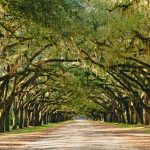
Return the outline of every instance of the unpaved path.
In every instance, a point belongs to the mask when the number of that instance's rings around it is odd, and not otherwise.
[[[68,124],[51,132],[51,131],[48,130],[44,132],[39,133],[25,134],[18,135],[18,137],[15,135],[6,138],[0,139],[0,150],[150,150],[150,134],[145,134],[138,130],[139,129],[122,128],[118,128],[107,125],[106,126],[102,124],[79,120],[73,123],[69,124]]]

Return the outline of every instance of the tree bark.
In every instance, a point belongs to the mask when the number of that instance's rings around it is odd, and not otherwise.
[[[0,132],[3,133],[5,132],[5,113],[3,109],[2,109],[0,113],[1,114],[0,117]]]
[[[22,129],[23,127],[23,122],[24,118],[23,113],[24,115],[23,111],[24,113],[23,108],[21,105],[20,110],[20,115],[19,128]]]
[[[149,110],[148,109],[144,109],[144,123],[145,125],[149,125],[150,122],[149,117]]]
[[[24,127],[28,127],[28,112],[26,108],[24,114],[25,115],[24,118]]]
[[[17,109],[16,111],[14,108],[13,121],[13,128],[11,129],[17,129],[18,127],[19,118],[18,113],[19,113]]]
[[[126,101],[124,103],[125,108],[126,116],[127,123],[131,123],[131,120],[129,107],[129,103],[130,102]]]
[[[10,131],[10,115],[9,117],[10,113],[10,108],[8,108],[5,113],[5,131]]]

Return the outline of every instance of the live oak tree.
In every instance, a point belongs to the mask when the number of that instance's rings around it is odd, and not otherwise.
[[[131,123],[142,123],[149,124],[149,78],[147,73],[149,72],[149,32],[148,28],[149,12],[149,3],[145,1],[129,1],[125,2],[117,3],[114,6],[98,2],[95,6],[92,2],[88,8],[88,12],[85,19],[83,19],[83,26],[87,29],[83,30],[83,36],[78,35],[70,40],[70,48],[75,47],[79,52],[81,56],[85,61],[84,65],[90,70],[88,74],[93,76],[93,70],[95,74],[95,79],[102,83],[96,83],[103,92],[100,91],[103,97],[98,98],[96,94],[95,98],[96,104],[99,98],[101,103],[104,103],[103,107],[105,108],[106,104],[102,101],[108,101],[109,105],[112,110],[107,112],[111,117],[108,119],[113,120],[111,115],[115,116],[114,121],[119,121]],[[143,102],[140,96],[142,92],[146,95]],[[105,77],[105,80],[101,79],[101,75]],[[96,91],[98,88],[96,86]],[[95,81],[93,84],[95,85]],[[118,114],[119,116],[115,115]]]
[[[42,19],[37,17],[42,17],[46,20],[45,15],[41,10],[42,1],[39,1],[39,3],[34,3],[34,1],[20,1],[16,2],[12,1],[3,1],[1,4],[2,13],[1,11],[1,46],[2,44],[1,54],[1,120],[0,122],[1,132],[9,131],[9,116],[11,109],[13,116],[13,128],[16,129],[18,125],[19,115],[20,117],[20,122],[19,127],[22,128],[24,122],[24,126],[31,125],[40,124],[42,123],[36,119],[44,118],[50,108],[54,105],[58,105],[63,102],[66,98],[71,96],[69,92],[62,91],[65,89],[61,89],[59,95],[59,90],[57,89],[60,83],[54,91],[46,84],[52,80],[56,82],[61,78],[62,70],[57,67],[60,63],[69,62],[76,62],[78,59],[71,57],[67,57],[64,48],[64,42],[62,38],[64,32],[60,34],[57,29],[60,27],[55,26],[57,21],[58,26],[62,24],[58,22],[62,19],[61,13],[59,16],[53,16],[54,11],[50,12],[51,11],[51,7],[55,9],[59,6],[60,10],[67,14],[69,10],[66,8],[64,8],[62,1],[52,2],[53,6],[44,4],[47,10],[47,15],[51,18],[48,18],[48,25],[45,24],[45,20],[40,21]],[[51,95],[56,92],[56,96],[51,100],[44,100],[45,96],[44,96],[47,92]],[[40,117],[35,116],[37,110],[40,114],[39,113]],[[41,89],[40,86],[45,87],[44,89]],[[27,15],[26,9],[28,9],[28,13]],[[67,20],[63,23],[67,24]],[[37,123],[33,123],[35,119]],[[42,10],[45,9],[42,5]],[[67,6],[70,6],[69,2]],[[35,10],[39,8],[39,11]],[[53,22],[53,26],[49,26],[52,24]],[[35,11],[32,13],[33,9]],[[67,96],[64,98],[65,94]],[[25,116],[25,121],[24,118],[24,114]]]
[[[150,104],[150,89],[149,85],[150,81],[149,68],[150,70],[149,59],[150,36],[149,29],[149,1],[132,0],[122,1],[102,1],[93,0],[89,1],[61,0],[36,0],[24,0],[12,1],[2,0],[0,4],[0,46],[1,44],[0,55],[0,132],[10,131],[10,122],[12,116],[13,118],[13,129],[26,127],[29,125],[40,125],[43,123],[62,121],[68,119],[82,111],[89,117],[95,120],[100,119],[106,121],[149,124],[150,118],[150,114],[149,110]]]

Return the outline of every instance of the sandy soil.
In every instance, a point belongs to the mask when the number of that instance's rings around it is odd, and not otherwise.
[[[100,123],[79,120],[73,123],[65,125],[56,129],[48,129],[44,131],[33,133],[27,134],[9,135],[1,135],[0,140],[0,150],[150,150],[150,134],[143,133],[139,128],[134,129],[128,128],[119,128],[108,125],[106,126],[103,124],[98,124]]]

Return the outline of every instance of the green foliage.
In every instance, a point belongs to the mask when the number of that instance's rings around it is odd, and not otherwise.
[[[133,104],[136,108],[139,103],[135,99],[141,100],[140,95],[141,91],[149,88],[150,79],[149,78],[149,51],[150,47],[149,36],[149,15],[148,11],[149,7],[147,3],[143,12],[143,4],[127,1],[124,3],[118,3],[114,4],[113,2],[93,0],[88,2],[81,0],[19,0],[15,1],[11,0],[2,0],[0,4],[0,46],[2,47],[0,51],[0,100],[7,106],[13,106],[16,110],[22,106],[32,112],[36,111],[44,116],[46,112],[60,110],[72,110],[80,114],[84,113],[90,117],[94,116],[94,119],[98,119],[100,113],[103,117],[107,113],[107,117],[119,115],[121,109],[125,112],[121,115],[125,115],[127,101],[131,110]],[[140,108],[144,109],[148,104],[142,101],[141,102]]]
[[[71,28],[73,22],[75,18],[76,16],[77,18],[77,12],[81,10],[79,9],[83,9],[81,1],[77,1],[71,0],[73,1],[63,0],[36,0],[38,1],[30,0],[21,0],[17,1],[10,1],[8,5],[9,8],[11,13],[16,16],[16,14],[20,18],[28,19],[29,22],[33,21],[34,22],[45,28],[51,28],[62,34],[63,36],[67,36],[70,34],[68,29]]]

